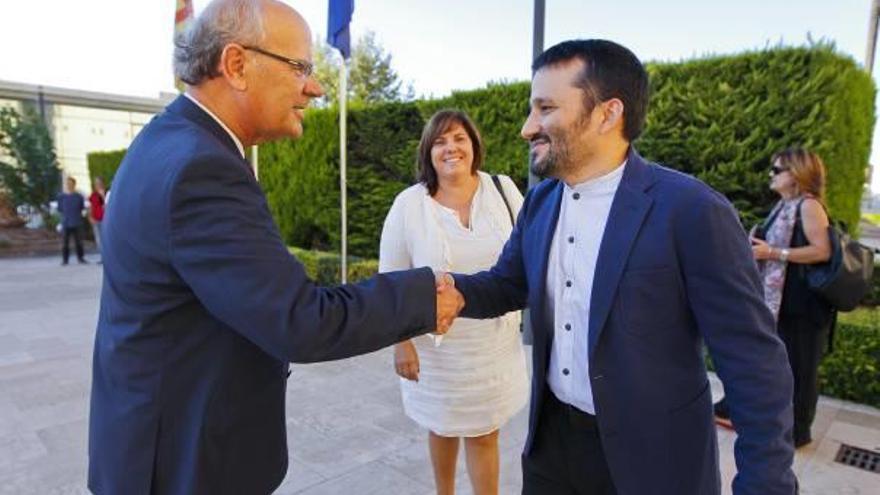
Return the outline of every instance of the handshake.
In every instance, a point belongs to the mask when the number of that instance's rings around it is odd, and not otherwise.
[[[436,285],[436,306],[437,324],[434,332],[439,335],[445,334],[464,306],[465,302],[463,296],[455,287],[453,277],[447,272],[435,271]]]

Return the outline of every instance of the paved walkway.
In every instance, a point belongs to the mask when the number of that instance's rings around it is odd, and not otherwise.
[[[60,267],[56,258],[0,260],[0,494],[88,494],[85,488],[86,436],[92,344],[100,280],[100,265]],[[294,367],[288,390],[288,442],[291,454],[290,473],[277,493],[314,495],[335,494],[430,495],[434,490],[426,446],[426,435],[402,414],[397,383],[390,366],[391,354],[387,350],[358,358],[332,363]],[[803,495],[879,494],[880,475],[834,463],[833,459],[842,441],[880,452],[880,410],[823,398],[814,430],[815,443],[798,452],[795,469],[801,480]],[[521,484],[519,457],[526,426],[525,410],[502,430],[501,494],[518,494]],[[733,433],[719,429],[722,469],[727,494],[734,469],[732,457]],[[470,494],[462,458],[459,464],[459,493]],[[716,379],[712,390],[721,393]]]

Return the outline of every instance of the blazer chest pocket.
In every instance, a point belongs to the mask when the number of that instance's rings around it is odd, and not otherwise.
[[[624,272],[618,290],[618,297],[625,329],[632,334],[641,335],[664,334],[667,328],[681,324],[683,309],[680,283],[676,272],[670,268],[635,269]]]

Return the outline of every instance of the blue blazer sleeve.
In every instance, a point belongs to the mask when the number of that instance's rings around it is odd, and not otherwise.
[[[471,275],[454,274],[456,288],[463,294],[465,305],[461,313],[462,317],[482,319],[498,317],[511,311],[523,309],[526,304],[528,293],[528,285],[524,268],[522,247],[524,224],[526,220],[530,196],[528,194],[519,213],[514,227],[496,263],[491,269]]]
[[[790,495],[795,492],[795,479],[792,471],[793,447],[791,443],[792,415],[792,379],[784,346],[776,333],[774,320],[762,297],[763,291],[747,238],[732,207],[723,197],[712,191],[682,207],[681,220],[676,223],[678,245],[691,311],[708,347],[718,374],[722,380],[738,436],[735,446],[735,457],[738,472],[733,483],[733,492],[738,495]]]
[[[329,288],[320,287],[308,278],[302,265],[287,250],[278,232],[259,187],[242,164],[207,155],[195,159],[180,172],[171,185],[169,220],[171,261],[176,270],[205,308],[221,321],[277,359],[294,362],[312,362],[343,358],[376,350],[434,329],[436,318],[434,275],[429,268],[378,275],[362,283]]]

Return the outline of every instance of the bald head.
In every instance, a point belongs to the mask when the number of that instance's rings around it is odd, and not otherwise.
[[[304,111],[312,99],[324,94],[312,73],[311,32],[307,22],[296,10],[277,0],[215,0],[203,12],[192,27],[176,42],[175,65],[178,76],[189,85],[187,93],[211,111],[246,145],[282,138],[297,138],[302,135]]]
[[[264,30],[265,36],[264,41],[266,46],[281,49],[283,53],[289,53],[287,50],[293,47],[309,47],[309,54],[311,45],[311,32],[308,23],[297,11],[288,5],[276,0],[260,0],[263,10]]]

